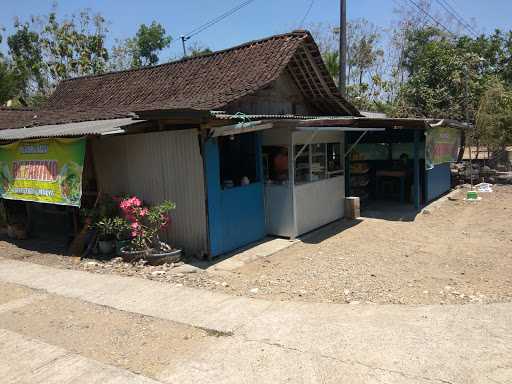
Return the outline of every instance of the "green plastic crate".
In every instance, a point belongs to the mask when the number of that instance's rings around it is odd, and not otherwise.
[[[476,191],[468,191],[467,194],[467,199],[470,200],[474,200],[478,199],[478,195]]]

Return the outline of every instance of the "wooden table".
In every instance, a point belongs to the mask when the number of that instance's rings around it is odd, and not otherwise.
[[[400,202],[403,203],[405,202],[405,183],[407,174],[406,171],[398,170],[380,170],[376,172],[376,179],[375,188],[376,196],[378,196],[379,187],[381,178],[386,177],[395,178],[399,178],[400,182]]]

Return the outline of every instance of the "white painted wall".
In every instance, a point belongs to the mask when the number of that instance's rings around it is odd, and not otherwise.
[[[290,185],[281,185],[267,184],[265,187],[265,199],[266,221],[266,228],[267,234],[286,237],[295,237],[296,235],[293,210],[294,208],[292,197],[292,193]]]
[[[267,227],[267,232],[278,236],[295,237],[342,218],[344,214],[345,183],[343,175],[336,177],[298,185],[294,185],[294,162],[292,154],[294,145],[309,143],[330,143],[339,142],[343,152],[344,144],[344,132],[319,132],[311,141],[311,132],[299,132],[292,129],[284,128],[265,131],[262,136],[262,145],[278,145],[287,146],[289,150],[289,168],[290,184],[285,186],[265,185],[265,196]],[[342,151],[341,156],[345,155]]]
[[[324,225],[342,218],[344,215],[344,205],[345,189],[344,176],[337,177],[299,185],[295,185],[295,209],[296,215],[297,237]]]
[[[345,188],[344,175],[336,177],[308,183],[295,185],[294,191],[295,219],[296,237],[334,221],[343,218],[344,214],[344,208]],[[301,132],[292,132],[293,146],[308,143],[329,143],[340,142],[342,151],[341,156],[344,156],[344,132],[321,132],[316,134],[311,141],[312,132]]]

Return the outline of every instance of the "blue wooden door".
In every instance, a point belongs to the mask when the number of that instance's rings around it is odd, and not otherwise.
[[[217,256],[234,250],[256,241],[261,240],[265,235],[264,191],[261,173],[261,141],[259,133],[248,133],[247,135],[254,135],[255,151],[256,156],[247,159],[256,162],[256,178],[247,185],[235,185],[229,188],[225,184],[225,180],[221,180],[221,165],[219,149],[219,139],[215,138],[210,139],[205,142],[204,151],[205,160],[208,198],[208,215],[210,250],[211,256]]]

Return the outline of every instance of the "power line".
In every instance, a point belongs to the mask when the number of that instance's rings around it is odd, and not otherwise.
[[[247,0],[229,10],[215,18],[200,26],[190,32],[184,36],[187,40],[196,35],[202,32],[212,26],[216,24],[235,13],[251,3],[256,0]]]
[[[436,24],[452,36],[454,36],[456,35],[452,32],[444,25],[429,13],[419,5],[416,1],[412,0],[407,0],[412,4],[420,11],[428,17]]]
[[[464,25],[472,32],[476,35],[480,35],[479,34],[461,15],[449,2],[445,0],[441,0],[452,12],[454,14],[463,22],[463,26]]]
[[[306,19],[311,11],[313,6],[315,2],[315,0],[311,0],[309,6],[300,23],[299,26],[303,26]]]
[[[473,35],[473,37],[477,37],[479,35],[478,34],[464,19],[446,0],[436,0],[437,3],[443,8],[452,16],[453,16],[458,23],[466,29],[469,33]]]
[[[182,46],[183,50],[183,56],[186,57],[186,41],[198,34],[218,23],[226,18],[230,16],[251,3],[256,0],[246,0],[222,14],[215,18],[207,22],[191,31],[185,35],[181,35]]]
[[[450,30],[434,17],[413,0],[407,0],[411,3],[419,10],[433,21],[442,28],[453,37],[457,37]],[[468,79],[469,75],[468,70],[468,66],[464,64],[463,69],[464,75],[465,97],[466,104],[465,106],[466,122],[469,126],[470,123],[469,121],[468,94],[467,88],[468,86]]]

